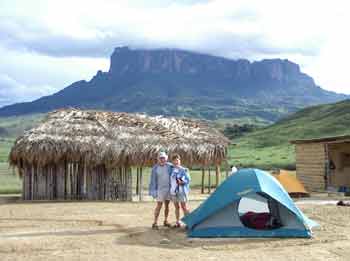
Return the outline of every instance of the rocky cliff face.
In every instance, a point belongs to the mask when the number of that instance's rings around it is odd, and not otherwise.
[[[113,51],[109,72],[100,71],[89,81],[78,81],[51,96],[44,97],[29,103],[23,103],[7,106],[0,109],[0,116],[6,116],[37,112],[44,112],[58,108],[71,106],[73,107],[135,112],[146,112],[152,114],[179,115],[209,118],[223,118],[245,116],[257,116],[271,120],[275,120],[288,113],[309,105],[332,102],[347,98],[346,96],[325,91],[315,84],[311,77],[301,72],[298,65],[288,60],[272,59],[253,62],[244,59],[234,60],[181,50],[174,49],[134,50],[127,47],[118,47]]]
[[[109,74],[117,76],[129,73],[181,73],[190,75],[213,74],[217,74],[223,77],[235,80],[244,80],[257,81],[266,80],[282,82],[287,82],[292,79],[297,79],[298,77],[305,78],[305,74],[302,74],[298,65],[287,60],[275,59],[264,60],[251,63],[247,60],[243,59],[237,60],[233,60],[207,55],[199,54],[181,50],[173,49],[145,50],[132,50],[127,47],[120,47],[115,49],[111,57],[111,64]],[[313,80],[309,76],[310,84],[314,84]]]

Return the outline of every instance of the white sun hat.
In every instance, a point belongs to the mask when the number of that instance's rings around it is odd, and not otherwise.
[[[168,157],[168,154],[167,156],[166,152],[160,152],[158,156],[158,158],[165,158],[167,161]]]

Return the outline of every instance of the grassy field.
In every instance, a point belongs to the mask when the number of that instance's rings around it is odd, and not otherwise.
[[[317,138],[350,134],[350,99],[333,104],[321,105],[307,108],[296,113],[274,124],[257,130],[233,141],[237,146],[231,146],[229,155],[231,164],[247,166],[254,166],[265,169],[281,168],[290,169],[295,168],[295,158],[294,145],[290,144],[290,140]]]
[[[21,179],[16,175],[14,174],[12,169],[10,169],[7,163],[8,162],[0,162],[0,194],[16,194],[21,193],[22,187],[21,183]]]
[[[30,129],[37,125],[40,121],[44,118],[45,114],[34,114],[30,115],[21,116],[5,117],[1,117],[0,120],[0,137],[9,137],[14,138],[23,134],[24,132],[25,131]]]
[[[0,163],[5,162],[7,162],[9,153],[14,141],[14,139],[10,138],[0,138]]]

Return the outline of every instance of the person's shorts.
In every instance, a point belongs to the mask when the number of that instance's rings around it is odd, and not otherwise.
[[[156,200],[158,202],[162,202],[170,200],[170,196],[169,192],[166,192],[158,191],[158,194]]]
[[[171,199],[172,202],[187,202],[188,200],[188,198],[186,194],[179,193],[175,195],[171,195],[170,199]]]

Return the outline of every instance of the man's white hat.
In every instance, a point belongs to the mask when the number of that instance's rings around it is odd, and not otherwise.
[[[167,160],[168,159],[168,155],[164,152],[160,152],[158,156],[158,158],[165,158]]]

